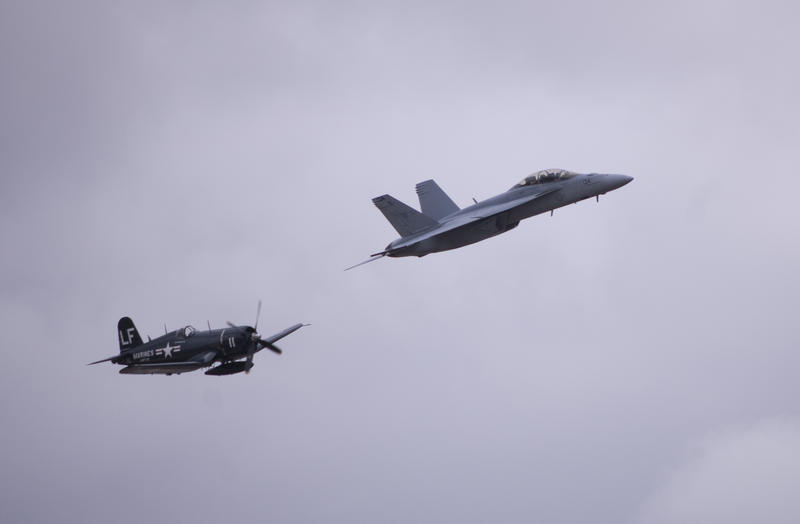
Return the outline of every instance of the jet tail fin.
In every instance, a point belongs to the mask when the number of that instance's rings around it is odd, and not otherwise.
[[[428,180],[416,184],[416,190],[420,203],[422,213],[438,221],[444,217],[459,211],[459,208],[439,186],[434,180]]]
[[[400,235],[401,237],[405,237],[424,229],[439,224],[436,220],[418,211],[389,195],[383,195],[372,199],[374,203]]]
[[[118,323],[118,332],[120,347],[120,353],[143,344],[143,342],[132,320],[128,317],[122,317]]]

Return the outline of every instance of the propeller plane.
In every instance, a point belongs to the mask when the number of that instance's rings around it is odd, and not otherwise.
[[[126,366],[120,370],[120,374],[179,374],[209,367],[205,375],[228,375],[243,372],[248,373],[253,366],[253,355],[265,348],[282,355],[282,351],[274,343],[308,324],[298,323],[268,337],[262,337],[257,331],[258,319],[262,305],[259,300],[255,326],[238,326],[228,321],[226,328],[203,331],[199,331],[191,326],[186,326],[151,340],[144,343],[132,320],[128,317],[121,318],[118,323],[118,333],[120,348],[120,354],[88,364],[90,365],[109,362]],[[215,362],[220,365],[211,367]]]

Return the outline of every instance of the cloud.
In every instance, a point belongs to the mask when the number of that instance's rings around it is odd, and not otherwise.
[[[725,446],[761,448],[782,450],[794,424],[768,426],[712,439],[639,509],[689,438],[796,410],[800,357],[794,315],[800,306],[800,243],[795,243],[800,179],[793,175],[798,127],[795,6],[727,5],[715,0],[644,6],[629,2],[420,3],[203,2],[10,2],[0,6],[0,314],[3,330],[0,420],[0,521],[129,522],[154,521],[421,522],[630,522],[634,516],[664,522],[686,497],[676,488],[702,480],[743,455]],[[369,199],[385,192],[416,206],[414,183],[432,177],[461,205],[500,193],[531,171],[547,167],[626,173],[637,180],[617,193],[527,221],[511,233],[459,250],[417,259],[385,260],[343,273],[396,236]],[[249,377],[123,377],[114,365],[84,365],[117,352],[115,323],[127,314],[146,337],[185,324],[253,323],[257,299],[265,300],[260,329],[268,334],[299,321],[314,324],[281,343],[285,356],[259,355]]]
[[[638,522],[642,524],[698,523],[723,522],[728,524],[760,522],[783,523],[795,523],[800,521],[800,501],[795,490],[800,483],[800,420],[789,419],[763,421],[747,429],[710,438],[700,445],[695,456],[675,470],[664,484],[648,499]]]

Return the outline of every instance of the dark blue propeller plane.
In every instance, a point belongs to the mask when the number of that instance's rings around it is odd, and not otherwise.
[[[105,359],[90,363],[90,365],[108,361],[126,366],[119,371],[123,374],[178,374],[208,367],[205,375],[228,375],[243,372],[248,373],[253,366],[253,355],[265,347],[279,355],[283,352],[274,343],[308,324],[298,323],[264,339],[257,332],[258,317],[260,316],[261,302],[259,301],[255,326],[238,326],[228,322],[228,328],[200,331],[190,326],[186,326],[154,339],[143,342],[132,320],[128,317],[121,318],[118,323],[118,333],[120,348],[120,354]],[[210,367],[215,363],[220,363],[215,367]]]

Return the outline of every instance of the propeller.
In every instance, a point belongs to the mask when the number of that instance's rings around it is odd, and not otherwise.
[[[253,341],[257,344],[261,344],[263,346],[278,354],[282,354],[281,350],[269,342],[260,338],[260,336],[257,332],[257,326],[260,318],[260,314],[262,305],[262,301],[260,299],[258,302],[256,319],[251,336]],[[252,358],[252,352],[249,357]]]
[[[249,370],[252,366],[253,355],[258,349],[259,344],[263,347],[269,349],[277,354],[282,354],[282,350],[273,344],[261,338],[257,331],[257,326],[259,321],[262,304],[261,300],[258,301],[257,312],[255,323],[252,328],[245,327],[244,329],[250,332],[251,342],[248,346],[248,349],[246,361],[248,365],[246,367],[245,373],[249,375]],[[227,325],[232,328],[237,328],[241,329],[241,327],[236,325],[229,321],[226,321]]]
[[[262,339],[258,339],[258,343],[262,344],[262,346],[267,348],[279,355],[282,354],[282,350],[273,344],[270,343]]]

